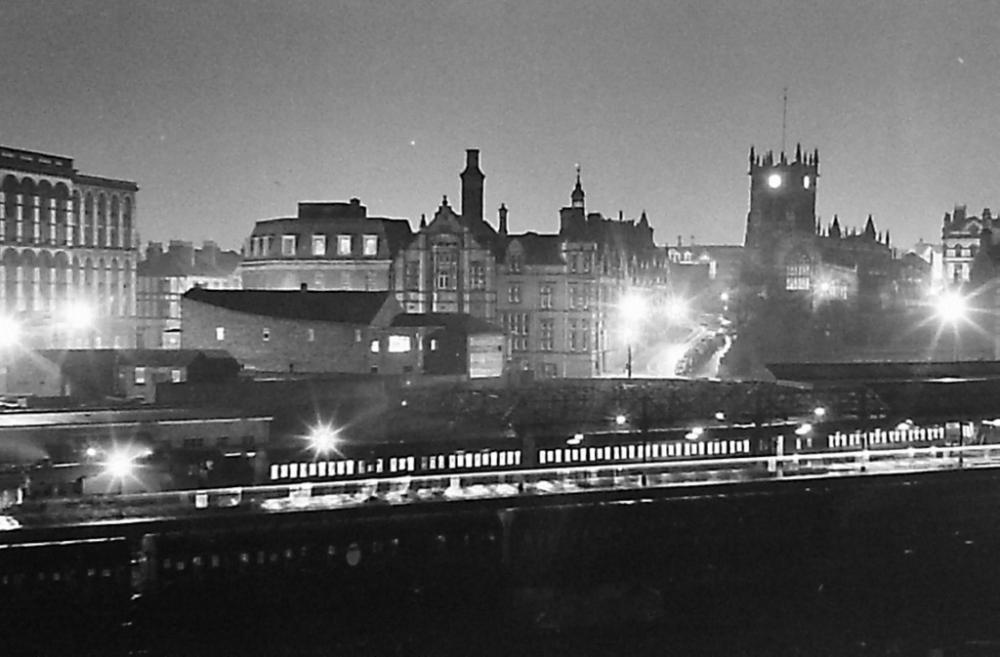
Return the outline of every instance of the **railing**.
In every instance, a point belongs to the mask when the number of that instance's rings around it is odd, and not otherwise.
[[[89,522],[135,522],[200,515],[210,512],[274,512],[349,508],[367,505],[425,504],[474,499],[508,498],[605,492],[627,489],[653,489],[684,486],[701,486],[787,479],[817,479],[847,476],[870,476],[977,468],[1000,468],[1000,444],[962,446],[921,446],[765,456],[746,456],[640,463],[585,465],[486,472],[459,472],[446,475],[410,475],[305,483],[207,489],[49,501],[43,509],[23,508],[20,515],[26,524],[85,524]]]

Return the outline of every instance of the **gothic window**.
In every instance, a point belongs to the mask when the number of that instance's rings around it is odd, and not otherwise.
[[[806,254],[801,253],[789,257],[786,261],[786,280],[785,289],[790,291],[805,290],[811,289],[811,283],[812,269],[811,262]]]

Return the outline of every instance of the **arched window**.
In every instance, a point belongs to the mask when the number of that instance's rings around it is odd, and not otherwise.
[[[122,215],[122,246],[129,249],[132,245],[132,200],[130,196],[125,196],[123,200]]]
[[[94,237],[95,233],[94,226],[95,215],[94,210],[94,201],[92,193],[88,192],[85,197],[84,221],[82,235],[83,241],[83,245],[88,246],[94,246]]]
[[[120,231],[120,211],[119,198],[116,194],[111,197],[110,235],[110,247],[117,248],[121,246],[119,241]]]
[[[812,268],[811,261],[806,253],[802,252],[797,252],[788,256],[785,262],[786,282],[785,289],[790,291],[795,290],[811,290]]]
[[[98,196],[97,209],[97,238],[96,247],[107,247],[108,227],[108,208],[107,199],[103,193]]]

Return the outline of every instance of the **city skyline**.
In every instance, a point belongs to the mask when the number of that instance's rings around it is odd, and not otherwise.
[[[976,215],[996,198],[989,157],[1000,145],[984,111],[998,84],[991,74],[1000,58],[992,33],[1000,25],[985,4],[953,2],[915,8],[906,3],[852,6],[799,3],[630,4],[628,11],[595,3],[551,2],[540,8],[516,3],[438,2],[398,5],[366,3],[229,4],[77,3],[70,7],[43,2],[13,4],[0,70],[14,91],[1,100],[8,119],[0,143],[71,156],[80,168],[138,181],[138,228],[144,240],[215,240],[224,248],[238,248],[258,219],[293,215],[298,201],[360,199],[375,215],[408,218],[415,229],[421,214],[432,215],[444,193],[457,202],[464,149],[481,150],[487,219],[494,223],[501,201],[510,209],[510,231],[554,232],[580,164],[588,210],[636,219],[645,209],[659,242],[742,243],[747,207],[746,151],[781,150],[783,88],[789,88],[785,148],[819,148],[821,162],[816,211],[825,225],[838,213],[842,227],[861,229],[868,215],[904,249],[918,240],[940,241],[940,217],[959,202]]]

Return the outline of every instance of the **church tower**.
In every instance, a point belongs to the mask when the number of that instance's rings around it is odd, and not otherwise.
[[[744,247],[756,249],[764,247],[783,236],[816,234],[815,205],[816,191],[819,174],[819,159],[818,150],[804,156],[800,146],[796,146],[794,160],[788,161],[783,151],[776,159],[771,151],[759,157],[752,146],[749,156],[750,196]]]

